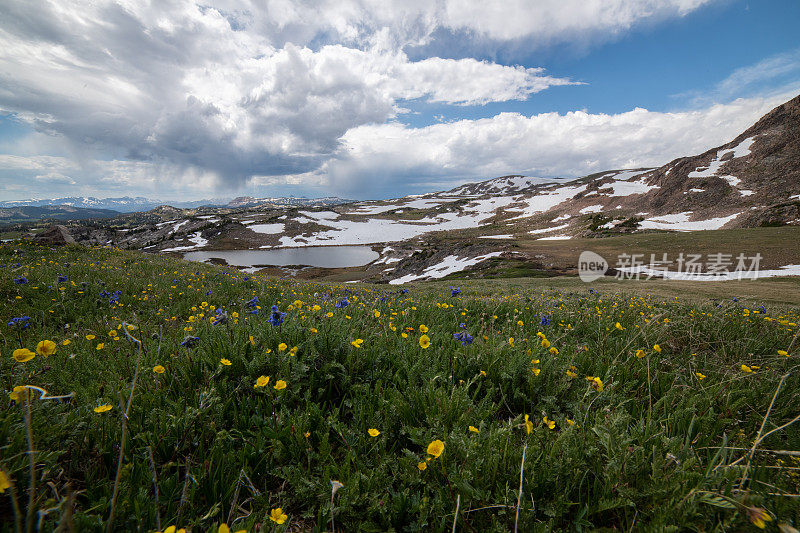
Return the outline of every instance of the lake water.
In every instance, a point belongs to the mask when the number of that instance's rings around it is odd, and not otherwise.
[[[251,268],[259,266],[278,266],[299,265],[329,268],[339,268],[361,266],[365,265],[379,258],[379,254],[367,246],[320,246],[316,247],[305,247],[249,250],[195,251],[183,253],[184,259],[203,262],[213,258],[222,259],[226,261],[228,265]]]

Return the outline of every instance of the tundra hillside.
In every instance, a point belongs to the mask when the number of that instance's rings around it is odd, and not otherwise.
[[[800,389],[798,308],[727,297],[714,303],[637,293],[607,293],[584,285],[557,291],[544,280],[531,280],[522,291],[503,280],[398,287],[309,283],[248,275],[235,270],[135,252],[67,246],[57,250],[15,242],[0,245],[0,300],[2,309],[0,375],[5,390],[0,417],[0,521],[4,530],[165,530],[171,526],[199,531],[446,531],[504,531],[597,530],[712,531],[799,526],[800,516]]]

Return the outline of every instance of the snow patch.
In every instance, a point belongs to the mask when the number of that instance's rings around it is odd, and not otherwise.
[[[492,252],[473,258],[461,258],[454,255],[450,255],[444,258],[439,264],[428,267],[420,274],[410,274],[388,281],[393,285],[398,285],[425,278],[438,279],[453,273],[462,271],[469,266],[475,265],[490,258],[501,255],[502,252]]]
[[[689,221],[692,211],[679,213],[648,218],[639,223],[639,229],[659,229],[681,231],[714,230],[720,228],[740,215],[742,213],[738,213],[725,217],[721,217],[704,220],[694,221]]]

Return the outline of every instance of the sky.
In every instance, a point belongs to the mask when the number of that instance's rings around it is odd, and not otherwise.
[[[354,199],[379,199],[433,191],[509,174],[549,177],[576,177],[605,170],[660,165],[728,142],[777,105],[800,94],[800,3],[796,0],[382,0],[153,1],[3,0],[0,4],[0,200],[78,196],[144,196],[167,201],[242,196],[338,196]]]

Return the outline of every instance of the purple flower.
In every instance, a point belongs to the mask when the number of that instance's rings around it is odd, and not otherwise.
[[[274,326],[279,326],[283,323],[286,313],[282,313],[276,305],[271,305],[271,315],[269,319],[270,324]]]
[[[24,277],[19,277],[21,278],[16,278],[13,280],[15,284],[21,285],[22,284],[26,284],[28,283],[28,279]]]
[[[8,322],[8,326],[22,329],[26,329],[30,326],[29,322],[30,318],[29,316],[23,316],[21,317],[17,317],[13,318]]]
[[[451,297],[455,297],[461,294],[462,292],[461,288],[459,287],[455,287],[451,286]]]
[[[254,296],[253,298],[245,303],[245,307],[248,308],[254,308],[258,304],[259,300],[257,296]]]
[[[68,277],[65,275],[59,275],[58,278],[58,282],[61,283],[66,282],[68,281]]]
[[[454,338],[458,341],[465,346],[473,343],[473,338],[470,334],[464,331],[454,334]]]
[[[550,315],[541,315],[540,324],[542,326],[546,326],[550,324],[551,322]]]
[[[181,346],[188,347],[194,347],[199,340],[200,340],[199,337],[187,336],[186,336],[182,342],[180,344]]]
[[[349,305],[349,302],[347,298],[342,298],[340,301],[335,304],[336,309],[337,308],[341,308],[345,307]]]

